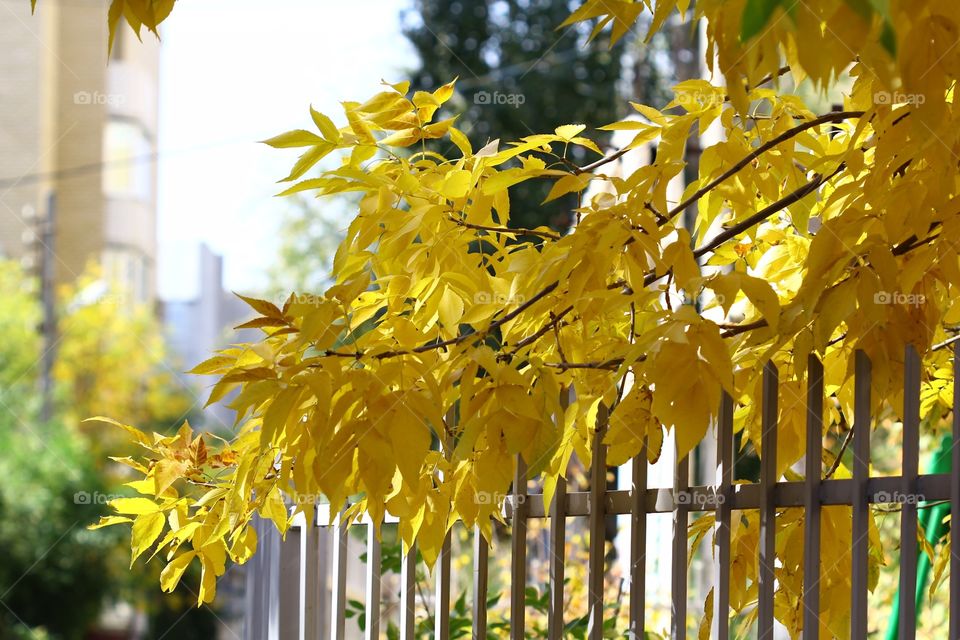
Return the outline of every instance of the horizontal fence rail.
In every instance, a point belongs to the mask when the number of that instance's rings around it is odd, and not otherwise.
[[[510,638],[524,638],[527,576],[527,520],[549,519],[549,598],[546,633],[549,640],[564,638],[565,523],[576,516],[588,518],[589,551],[587,584],[590,640],[604,638],[604,523],[609,516],[629,515],[629,629],[633,638],[642,638],[645,627],[646,555],[664,551],[646,549],[647,516],[672,513],[671,638],[686,638],[688,524],[690,513],[715,513],[714,593],[711,638],[729,638],[731,538],[730,525],[734,511],[759,511],[757,638],[774,640],[774,600],[776,577],[775,523],[779,508],[804,508],[803,640],[820,638],[819,599],[821,509],[827,506],[849,506],[852,511],[850,638],[867,638],[868,525],[870,505],[889,503],[892,496],[922,495],[925,501],[949,501],[954,514],[960,513],[960,448],[953,447],[951,473],[919,474],[919,404],[921,361],[911,346],[905,354],[902,472],[899,476],[870,477],[871,366],[864,353],[856,353],[851,478],[825,478],[821,459],[824,403],[823,366],[815,356],[808,361],[804,481],[781,481],[776,472],[778,372],[771,363],[763,369],[760,482],[734,482],[733,400],[723,393],[716,428],[717,446],[714,485],[689,486],[688,458],[677,462],[673,488],[648,488],[646,445],[632,463],[630,490],[607,489],[604,445],[605,414],[601,412],[594,440],[589,491],[568,491],[565,479],[559,479],[551,505],[545,505],[541,494],[529,493],[526,466],[518,459],[512,490],[503,503],[503,514],[512,526],[510,577]],[[359,560],[348,549],[348,532],[351,526],[368,527],[365,568],[365,639],[386,636],[381,616],[381,551],[368,518],[346,524],[320,504],[312,528],[299,518],[282,544],[270,541],[269,528],[260,523],[259,532],[265,541],[248,574],[247,639],[312,640],[319,638],[344,639],[348,564]],[[433,594],[416,592],[416,546],[401,558],[398,603],[400,640],[415,638],[417,603],[428,597],[434,612],[432,638],[449,638],[452,576],[449,533],[435,567]],[[910,594],[899,598],[899,638],[915,638],[916,612],[913,595],[917,584],[917,505],[912,503],[901,506],[900,594]],[[488,637],[487,603],[490,548],[476,527],[473,542],[472,588],[472,638]],[[960,640],[960,552],[950,557],[950,602],[949,639]],[[954,442],[960,442],[960,418],[954,410],[952,429]],[[960,549],[960,527],[950,528],[953,549]],[[954,350],[954,370],[960,362],[960,342]],[[954,388],[954,404],[960,408],[960,389]]]

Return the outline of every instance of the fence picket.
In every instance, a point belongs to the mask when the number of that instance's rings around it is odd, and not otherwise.
[[[316,521],[304,524],[301,533],[301,547],[299,569],[299,588],[300,640],[314,640],[320,637],[320,582],[321,578],[320,553],[320,528]]]
[[[920,359],[913,345],[908,345],[905,352],[904,369],[904,387],[902,469],[901,532],[901,545],[899,594],[899,640],[914,640],[916,633],[916,609],[914,596],[917,583],[917,558],[918,548],[916,543],[918,515],[916,497],[916,482],[919,466],[919,435]]]
[[[630,528],[631,543],[630,592],[630,630],[635,638],[643,638],[645,629],[646,550],[647,532],[647,511],[645,502],[648,470],[647,439],[645,435],[640,452],[632,461],[631,523]]]
[[[820,490],[822,479],[823,403],[823,365],[815,355],[808,358],[807,369],[807,407],[804,496],[805,520],[804,538],[803,619],[803,628],[804,640],[818,640],[820,631],[819,604],[821,510]]]
[[[451,561],[451,535],[452,531],[448,531],[445,538],[434,570],[436,574],[435,603],[435,640],[449,640],[450,626]]]
[[[853,438],[853,479],[851,500],[852,510],[852,567],[851,638],[867,638],[868,546],[869,500],[867,492],[870,451],[871,375],[872,367],[871,362],[864,352],[857,351],[855,357],[855,386]]]
[[[769,360],[764,368],[762,386],[762,427],[760,485],[761,499],[760,510],[758,582],[759,597],[758,606],[758,635],[761,640],[773,640],[774,626],[774,602],[776,549],[775,545],[776,525],[776,514],[775,491],[777,480],[778,395],[779,389],[777,367]]]
[[[562,640],[564,625],[564,595],[566,512],[566,478],[558,478],[550,511],[551,518],[549,548],[550,552],[549,569],[550,606],[548,616],[548,640]]]
[[[686,636],[687,584],[687,535],[690,505],[689,480],[689,455],[685,455],[682,460],[678,460],[675,470],[673,498],[672,554],[671,577],[671,637],[675,640],[684,640]]]
[[[513,486],[512,505],[511,566],[510,636],[511,640],[525,640],[525,607],[527,531],[527,480],[526,465],[521,456],[517,456]]]
[[[960,341],[954,347],[953,367],[954,379],[952,428],[951,470],[950,479],[950,500],[952,517],[960,518],[960,410],[960,384],[956,383],[957,372],[960,372]],[[960,640],[960,526],[950,526],[951,552],[950,567],[949,634],[950,640]]]
[[[333,543],[333,577],[331,629],[331,637],[335,640],[344,640],[345,634],[346,576],[347,567],[349,523],[343,521],[343,511],[337,518],[334,530]]]
[[[592,447],[590,474],[589,554],[588,563],[588,609],[589,613],[588,636],[589,640],[602,640],[604,631],[603,618],[603,598],[604,576],[606,496],[607,488],[606,446],[602,443],[606,432],[608,415],[605,406],[601,404],[598,412]]]
[[[303,557],[301,553],[301,539],[304,535],[301,527],[291,528],[287,533],[288,544],[280,544],[279,594],[279,612],[277,630],[279,640],[288,640],[299,638],[301,631],[300,623],[301,619],[301,601],[299,567],[302,563]]]
[[[415,541],[401,559],[401,567],[400,584],[401,588],[400,597],[400,640],[414,640],[415,636],[416,598],[416,567],[417,549]]]
[[[724,391],[721,399],[717,428],[716,509],[715,534],[715,574],[713,624],[712,637],[718,640],[726,640],[729,636],[729,604],[731,541],[731,498],[733,479],[733,399]]]
[[[489,545],[482,534],[478,524],[474,528],[474,554],[473,627],[473,638],[483,640],[487,639],[487,608],[488,584]]]
[[[380,624],[381,580],[381,542],[376,536],[375,528],[372,522],[368,526],[366,577],[366,602],[365,609],[366,613],[365,640],[379,640]]]

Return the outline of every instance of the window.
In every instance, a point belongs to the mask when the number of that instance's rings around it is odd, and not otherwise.
[[[129,122],[113,120],[108,122],[104,132],[104,167],[102,175],[104,193],[110,197],[133,198],[147,201],[152,195],[153,172],[150,143],[139,127]]]

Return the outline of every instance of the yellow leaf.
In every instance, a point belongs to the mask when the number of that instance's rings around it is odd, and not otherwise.
[[[138,497],[132,498],[119,498],[109,501],[108,505],[118,513],[130,515],[138,515],[154,513],[160,510],[159,506],[150,499]]]
[[[464,307],[463,299],[450,288],[446,287],[443,292],[438,310],[441,322],[445,327],[455,333],[458,329],[460,319],[463,315]]]
[[[456,199],[464,197],[472,186],[473,178],[470,171],[462,170],[455,170],[449,172],[446,176],[440,188],[440,192],[448,199]]]
[[[161,589],[165,592],[172,592],[176,587],[191,562],[198,555],[193,551],[189,551],[178,556],[168,563],[161,573],[160,578]]]
[[[131,560],[131,568],[138,557],[152,546],[162,532],[165,522],[165,518],[162,512],[158,511],[141,515],[135,519],[132,527],[131,542],[132,557]]]
[[[98,522],[87,526],[87,530],[93,530],[117,524],[132,522],[131,518],[120,516],[101,516]]]
[[[281,492],[275,485],[269,492],[265,498],[259,512],[261,516],[272,520],[281,534],[285,534],[289,525],[289,520],[288,511],[283,499]]]
[[[313,146],[324,143],[324,139],[311,132],[304,130],[293,130],[262,141],[263,143],[275,148],[291,148]]]
[[[582,124],[571,124],[567,125],[563,125],[555,129],[555,133],[564,141],[570,141],[580,133],[586,129],[586,125]]]

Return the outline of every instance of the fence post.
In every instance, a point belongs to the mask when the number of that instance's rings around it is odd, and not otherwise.
[[[899,598],[899,640],[914,640],[916,633],[916,605],[915,596],[917,581],[917,527],[918,515],[916,497],[916,481],[919,465],[919,407],[920,385],[920,359],[913,345],[908,345],[905,350],[904,373],[902,472],[901,528]]]
[[[868,550],[869,497],[867,491],[870,450],[871,390],[871,362],[864,352],[857,350],[855,357],[855,388],[853,438],[853,474],[851,502],[852,506],[852,565],[851,638],[867,638]]]
[[[803,620],[803,630],[804,640],[818,640],[820,631],[819,606],[821,511],[820,493],[822,473],[823,407],[823,365],[816,356],[811,355],[808,359],[807,368],[807,406],[804,499],[805,514],[804,545],[803,601],[804,605]]]
[[[550,538],[549,543],[550,555],[549,562],[550,598],[550,605],[548,617],[548,640],[561,640],[564,628],[564,593],[566,514],[567,507],[566,484],[566,479],[561,476],[557,480],[553,501],[550,510]],[[482,639],[486,636],[476,636]]]
[[[960,384],[957,384],[957,374],[960,370],[960,341],[954,347],[953,367],[954,379],[951,462],[950,493],[951,517],[960,519],[960,410]],[[960,640],[960,526],[950,526],[951,549],[950,568],[950,598],[949,603],[950,619],[949,623],[950,629],[949,634],[950,640]]]
[[[527,487],[527,477],[526,465],[521,456],[517,455],[513,488],[511,547],[511,601],[510,636],[511,640],[525,640],[525,599],[526,577]]]
[[[635,638],[643,639],[645,632],[645,610],[647,521],[646,500],[648,455],[647,450],[648,437],[644,435],[643,444],[639,453],[632,461],[631,525],[630,526],[631,545],[630,590],[630,630]]]
[[[589,613],[588,636],[591,640],[602,640],[604,631],[603,610],[606,497],[607,490],[606,473],[606,447],[603,442],[606,431],[608,416],[607,408],[602,403],[598,411],[593,439],[590,481],[589,524],[590,531],[588,569],[588,609]]]
[[[376,528],[372,520],[368,525],[366,581],[366,613],[365,636],[366,640],[379,640],[380,622],[381,587],[381,544],[376,535]]]
[[[717,459],[715,500],[716,504],[715,539],[715,569],[716,583],[714,589],[713,629],[711,636],[718,640],[727,640],[729,633],[729,598],[730,576],[732,496],[733,472],[733,401],[728,393],[723,391],[719,410],[717,428]]]
[[[687,540],[689,505],[689,453],[677,461],[674,481],[671,582],[671,637],[675,640],[684,640],[686,636],[687,558]]]
[[[400,580],[401,584],[400,607],[400,640],[414,640],[415,630],[416,600],[416,569],[417,549],[415,541],[403,556],[401,562],[401,573]]]
[[[474,552],[473,637],[482,640],[487,639],[487,610],[489,545],[482,535],[480,525],[474,525]]]
[[[760,640],[773,640],[776,548],[775,544],[776,526],[775,518],[776,514],[775,491],[777,480],[778,393],[779,389],[778,371],[771,359],[764,367],[762,385],[762,427],[760,484],[761,500],[759,518],[760,523],[759,532],[760,538],[758,572],[759,589],[758,614],[758,630]]]

